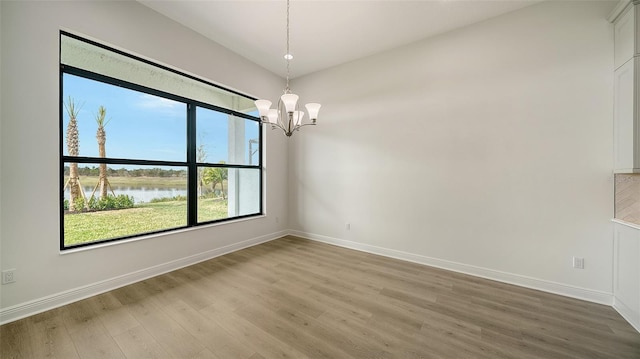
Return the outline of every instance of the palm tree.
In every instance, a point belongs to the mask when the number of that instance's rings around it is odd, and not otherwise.
[[[79,108],[77,108],[73,99],[69,97],[68,103],[63,103],[66,110],[69,116],[69,122],[67,127],[66,138],[67,148],[69,156],[79,156],[79,136],[77,122],[77,116],[79,112]],[[78,163],[69,163],[69,179],[65,187],[68,185],[70,187],[69,206],[69,211],[74,212],[76,209],[76,205],[83,192],[79,182]]]
[[[224,181],[227,180],[228,176],[227,168],[206,168],[203,173],[202,179],[205,184],[211,183],[212,188],[215,192],[218,182],[221,186],[221,192],[223,199],[227,199],[224,190]],[[224,161],[220,161],[219,163],[224,164]]]
[[[205,162],[207,155],[206,150],[203,144],[200,144],[196,149],[196,162],[201,163],[201,162]],[[204,174],[203,168],[199,167],[197,172],[198,174],[198,188],[197,186],[198,197],[200,197],[204,194],[201,192],[203,192],[202,188],[204,184],[203,177],[203,172]]]
[[[106,115],[106,110],[104,106],[100,106],[96,115],[95,119],[98,126],[96,137],[98,145],[99,151],[99,158],[106,158],[106,151],[105,147],[106,141],[106,132],[104,127],[108,124],[109,120],[105,121]],[[100,199],[105,199],[107,196],[107,187],[110,186],[107,177],[107,167],[106,163],[99,163],[99,178],[97,186],[99,186],[100,190]]]

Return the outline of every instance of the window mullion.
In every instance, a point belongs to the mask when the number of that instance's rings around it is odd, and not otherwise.
[[[188,220],[188,226],[193,226],[197,224],[197,206],[198,168],[196,162],[196,106],[192,103],[187,104],[187,151],[188,173],[188,208],[187,212]]]

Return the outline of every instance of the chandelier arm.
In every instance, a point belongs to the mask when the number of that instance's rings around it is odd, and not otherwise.
[[[284,131],[286,131],[286,129],[278,123],[272,123],[267,121],[263,121],[263,123],[267,125],[271,125],[273,129],[274,128],[277,127]]]
[[[297,131],[301,128],[307,126],[314,126],[317,124],[315,123],[309,123],[305,124],[302,124],[295,127],[292,131],[293,133],[293,131]]]

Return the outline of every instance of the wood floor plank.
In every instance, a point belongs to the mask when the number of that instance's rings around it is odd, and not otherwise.
[[[362,336],[353,336],[347,335],[347,332],[336,326],[329,326],[324,323],[295,310],[284,308],[277,311],[277,315],[302,330],[328,345],[336,346],[345,352],[351,357],[360,358],[388,358],[392,357],[391,353],[385,348],[369,342]]]
[[[301,330],[297,324],[289,322],[277,314],[274,308],[265,307],[258,303],[245,306],[236,310],[235,313],[271,335],[275,337],[311,358],[346,358],[350,356],[347,353],[336,347],[332,343],[328,343],[310,333],[305,330]]]
[[[157,301],[153,298],[149,298],[148,300],[140,301],[127,306],[131,313],[147,332],[161,345],[162,349],[174,357],[181,358],[189,358],[195,356],[204,349],[204,346],[189,333],[178,323],[163,312],[161,302]]]
[[[297,358],[302,359],[307,358],[307,356],[285,343],[274,337],[267,332],[246,320],[232,311],[222,311],[212,308],[206,308],[200,311],[205,317],[212,320],[225,329],[228,333],[236,338],[242,339],[243,343],[265,358]]]
[[[177,302],[173,304],[162,308],[163,312],[167,313],[171,318],[179,324],[198,341],[202,346],[207,348],[218,357],[225,358],[235,358],[239,359],[248,358],[256,352],[243,344],[241,340],[236,338],[231,335],[214,321],[210,320],[184,302]]]
[[[21,358],[31,358],[35,356],[31,345],[31,333],[28,328],[28,321],[24,320],[21,320],[0,326],[0,339],[1,343],[0,350],[0,358],[7,358],[17,359]]]
[[[332,297],[311,289],[312,284],[301,279],[297,281],[281,280],[275,283],[274,282],[274,287],[297,294],[297,295],[316,302],[321,306],[343,314],[344,315],[359,320],[364,323],[372,316],[372,313],[358,305],[355,305]]]
[[[215,300],[212,294],[202,288],[201,283],[205,279],[199,278],[195,279],[193,273],[189,273],[189,269],[184,269],[166,274],[170,276],[174,279],[182,283],[180,287],[176,289],[177,295],[177,299],[185,302],[195,309],[201,309],[207,307],[212,304]]]
[[[521,359],[550,358],[640,358],[640,334],[610,307],[462,274],[287,236],[124,287],[0,327],[0,357],[5,358],[168,358],[346,358],[512,358]]]
[[[525,358],[536,359],[540,358],[551,359],[578,359],[582,358],[578,354],[564,353],[561,352],[552,347],[541,344],[543,343],[527,341],[487,329],[482,329],[482,342],[489,346],[510,353],[509,358]]]
[[[80,323],[73,324],[69,333],[80,358],[127,358],[124,354],[113,338],[99,320],[91,320],[80,324]],[[70,324],[66,324],[68,329]]]
[[[217,356],[207,348],[206,348],[193,357],[188,359],[225,359],[218,356]]]
[[[410,313],[397,307],[389,305],[387,301],[381,296],[374,297],[366,293],[361,292],[356,289],[346,291],[318,284],[311,287],[311,289],[323,295],[329,296],[336,300],[352,305],[360,306],[372,314],[370,320],[380,320],[390,327],[400,330],[413,331],[418,331],[422,324],[422,320],[416,317],[414,313]]]
[[[167,358],[170,356],[155,339],[140,325],[139,325],[114,336],[114,339],[121,349],[127,358]]]
[[[34,358],[79,358],[77,351],[64,323],[61,315],[55,315],[39,314],[28,319],[28,323],[30,324],[29,331]]]
[[[115,336],[132,328],[139,326],[139,324],[129,312],[111,292],[108,292],[97,296],[91,302],[97,313],[99,319],[105,327],[111,336]]]
[[[433,350],[427,355],[418,343],[411,339],[402,341],[403,337],[391,336],[387,330],[381,330],[367,323],[363,323],[357,319],[351,318],[333,310],[328,310],[317,319],[330,328],[335,328],[348,337],[357,338],[363,338],[374,349],[381,353],[389,353],[391,357],[398,357],[403,358],[415,356],[416,353],[422,353],[418,356],[427,358],[436,357],[437,350]]]

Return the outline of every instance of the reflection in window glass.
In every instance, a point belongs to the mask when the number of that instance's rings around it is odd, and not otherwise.
[[[196,110],[197,123],[196,128],[197,133],[196,138],[199,155],[197,161],[201,163],[220,163],[242,165],[255,165],[259,163],[257,152],[260,146],[259,141],[259,122],[200,107]]]
[[[230,213],[241,216],[260,212],[260,169],[246,169],[229,169],[229,177],[230,199],[232,199],[230,207]]]
[[[260,209],[260,170],[251,168],[231,168],[209,167],[201,167],[203,182],[202,180],[203,188],[201,194],[198,199],[198,222],[204,222],[259,213]]]

